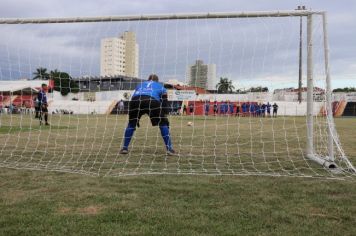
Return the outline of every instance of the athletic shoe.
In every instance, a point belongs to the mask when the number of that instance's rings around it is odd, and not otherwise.
[[[171,150],[167,150],[166,154],[169,156],[177,156],[178,155],[172,148]]]
[[[46,126],[50,126],[50,124],[49,123],[45,123]]]
[[[124,148],[120,150],[119,154],[128,154],[128,149],[124,149]]]

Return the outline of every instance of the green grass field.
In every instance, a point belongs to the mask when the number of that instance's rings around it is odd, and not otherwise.
[[[345,173],[339,174],[346,181],[329,179],[338,177],[303,158],[305,143],[305,118],[256,119],[228,117],[171,117],[171,126],[173,141],[176,150],[181,154],[177,157],[166,157],[158,128],[152,128],[147,119],[143,119],[132,143],[130,155],[124,156],[118,155],[126,120],[126,116],[51,116],[51,127],[39,127],[38,121],[24,116],[1,116],[0,137],[0,212],[0,235],[217,235],[356,235],[356,186],[355,177]],[[336,119],[336,126],[345,152],[352,162],[356,164],[356,135],[355,118],[345,119]],[[315,131],[317,152],[325,152],[325,124],[319,119]],[[190,119],[195,124],[191,127],[185,125]]]

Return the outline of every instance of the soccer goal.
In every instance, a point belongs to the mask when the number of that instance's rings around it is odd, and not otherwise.
[[[210,13],[62,18],[14,19],[0,19],[0,168],[11,168],[67,172],[103,176],[151,175],[156,174],[287,176],[354,179],[356,171],[352,163],[356,157],[348,157],[343,150],[335,125],[333,114],[342,106],[343,102],[334,99],[331,87],[326,11],[295,10],[290,11]],[[167,90],[168,104],[166,109],[172,143],[177,155],[168,156],[158,127],[152,126],[148,116],[143,116],[132,140],[127,154],[118,153],[124,142],[124,132],[128,122],[129,102],[137,86],[147,79],[150,74],[156,74]],[[43,109],[38,93],[45,93],[47,106]],[[48,126],[39,121],[48,112]]]

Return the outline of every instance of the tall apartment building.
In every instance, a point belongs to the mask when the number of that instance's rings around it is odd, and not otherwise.
[[[196,64],[188,66],[187,71],[187,80],[190,86],[193,86],[203,88],[209,90],[216,90],[217,79],[216,78],[216,65],[214,64],[206,64],[201,60],[196,60]]]
[[[105,38],[101,40],[101,63],[100,72],[101,76],[115,76],[120,75],[132,77],[138,77],[139,69],[139,47],[136,41],[136,36],[134,32],[130,32],[126,31],[124,34],[119,37],[109,38]]]

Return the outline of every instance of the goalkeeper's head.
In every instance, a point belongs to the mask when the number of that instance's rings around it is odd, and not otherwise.
[[[155,74],[151,74],[150,76],[149,74],[148,81],[153,81],[158,82],[159,80],[158,76]]]

